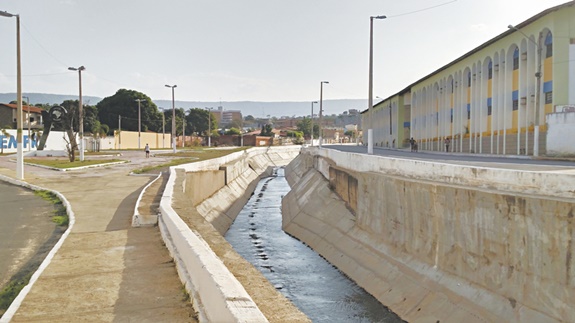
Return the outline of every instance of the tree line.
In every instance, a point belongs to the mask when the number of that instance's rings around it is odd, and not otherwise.
[[[141,132],[151,131],[159,133],[163,132],[172,133],[172,119],[173,113],[172,109],[160,110],[150,97],[141,92],[125,89],[120,89],[113,95],[105,98],[95,105],[83,105],[83,124],[85,133],[89,132],[96,136],[102,136],[111,135],[110,130],[120,129],[126,131],[138,131],[138,123],[141,119]],[[200,108],[194,108],[187,111],[183,108],[175,108],[176,135],[188,134],[207,135],[211,127],[212,134],[217,134],[218,125],[217,120],[211,112]],[[79,131],[79,117],[78,100],[66,100],[60,104],[70,114],[74,131]],[[47,110],[51,109],[51,104],[38,104],[34,106]],[[52,130],[61,131],[62,125],[55,125]],[[137,113],[140,108],[140,119]]]

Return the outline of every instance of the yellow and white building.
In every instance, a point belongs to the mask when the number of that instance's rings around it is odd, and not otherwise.
[[[546,10],[506,31],[377,104],[372,110],[374,146],[406,147],[411,136],[417,141],[419,150],[445,151],[444,140],[450,138],[449,150],[453,152],[516,155],[574,155],[575,149],[575,0]],[[370,113],[366,110],[362,113],[364,125]]]

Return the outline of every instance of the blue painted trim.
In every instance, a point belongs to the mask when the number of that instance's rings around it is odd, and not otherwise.
[[[548,81],[543,84],[543,92],[545,93],[552,92],[553,88],[553,81]]]
[[[512,100],[518,100],[518,91],[516,90],[517,91],[513,91],[512,94]]]
[[[548,32],[545,39],[545,45],[549,45],[552,44],[553,40],[552,42],[552,36],[551,32]]]

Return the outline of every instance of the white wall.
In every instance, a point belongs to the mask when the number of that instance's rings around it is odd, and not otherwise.
[[[575,155],[575,146],[571,139],[575,137],[575,112],[566,112],[562,113],[555,113],[546,115],[548,125],[547,140],[547,155],[554,156]]]
[[[3,149],[3,153],[17,153],[17,145],[16,140],[17,130],[13,129],[7,129],[0,132],[0,144]],[[65,132],[55,131],[51,131],[47,139],[46,144],[44,150],[59,150],[66,151],[66,142],[64,139]],[[29,144],[27,131],[23,131],[23,142],[24,146],[23,148],[24,152],[29,151],[27,150],[36,151],[37,145],[40,139],[38,136],[35,143],[34,141],[29,148],[28,144]],[[6,136],[4,132],[8,133],[11,136]],[[66,137],[67,140],[67,134]]]

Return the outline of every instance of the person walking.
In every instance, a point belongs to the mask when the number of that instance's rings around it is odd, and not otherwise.
[[[149,158],[150,152],[150,148],[148,144],[149,143],[146,143],[145,148],[146,158]]]
[[[450,140],[449,136],[448,138],[447,136],[444,140],[445,148],[446,148],[446,152],[449,152]]]

